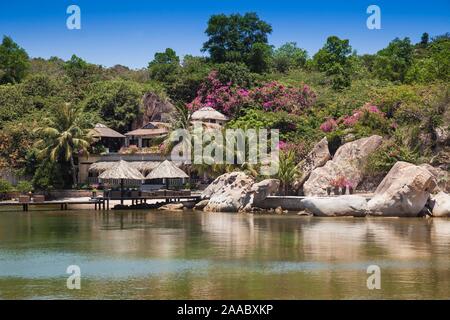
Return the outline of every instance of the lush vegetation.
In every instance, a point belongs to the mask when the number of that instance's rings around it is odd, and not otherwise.
[[[293,175],[292,162],[298,162],[313,144],[326,134],[333,152],[345,141],[377,133],[387,138],[383,146],[370,160],[369,172],[374,175],[386,172],[396,160],[425,161],[436,155],[435,128],[449,125],[450,35],[423,35],[419,43],[412,43],[410,39],[393,39],[385,48],[374,54],[358,55],[351,45],[351,40],[330,36],[320,50],[313,54],[301,49],[301,43],[288,42],[276,49],[267,41],[273,27],[253,13],[244,14],[214,15],[209,20],[205,31],[208,39],[201,48],[209,57],[186,56],[181,59],[173,49],[168,48],[154,55],[146,68],[136,71],[120,65],[109,68],[92,64],[74,55],[67,62],[55,57],[47,59],[29,57],[25,49],[6,36],[0,46],[0,168],[8,168],[31,178],[35,189],[42,189],[72,186],[76,180],[76,165],[79,152],[92,152],[88,131],[96,122],[101,122],[122,133],[128,131],[133,123],[143,112],[143,95],[150,91],[165,99],[169,99],[176,107],[179,126],[186,126],[187,113],[204,106],[215,108],[231,117],[228,127],[237,128],[276,128],[280,130],[282,142],[292,147],[284,158],[286,164],[280,175],[285,185]]]

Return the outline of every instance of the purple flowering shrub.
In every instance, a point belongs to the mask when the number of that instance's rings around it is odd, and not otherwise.
[[[230,116],[237,113],[240,108],[244,106],[251,106],[272,112],[283,111],[295,114],[300,114],[307,108],[313,105],[316,99],[316,95],[307,85],[303,85],[297,88],[285,86],[275,81],[270,82],[254,88],[250,90],[233,85],[231,82],[224,84],[219,80],[217,71],[212,71],[201,85],[194,100],[191,103],[187,104],[187,108],[192,111],[204,107],[211,107],[218,111]]]
[[[388,128],[395,129],[395,123],[389,124],[384,112],[380,111],[378,107],[367,102],[364,106],[353,111],[353,113],[337,119],[330,118],[325,121],[320,127],[321,130],[326,133],[332,132],[336,130],[340,127],[344,128],[351,128],[357,126],[357,125],[364,126],[371,129],[378,130],[376,129],[384,130]]]

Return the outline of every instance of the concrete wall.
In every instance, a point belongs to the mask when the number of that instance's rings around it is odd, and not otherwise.
[[[305,209],[300,201],[306,197],[294,196],[270,196],[266,198],[266,199],[259,203],[256,203],[255,206],[264,209],[274,209],[280,207],[285,210],[294,211],[300,211]]]

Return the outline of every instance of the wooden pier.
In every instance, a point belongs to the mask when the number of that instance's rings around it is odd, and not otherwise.
[[[106,198],[93,198],[93,199],[81,201],[75,200],[57,200],[53,201],[33,202],[6,201],[0,202],[0,206],[22,206],[23,211],[29,211],[29,206],[48,206],[55,205],[60,207],[60,210],[68,210],[69,205],[79,205],[86,204],[93,205],[95,210],[106,210]]]
[[[143,204],[150,200],[163,200],[167,203],[183,201],[200,201],[200,195],[160,195],[162,196],[154,195],[151,196],[125,197],[100,197],[92,198],[89,200],[60,200],[37,202],[26,202],[26,203],[15,201],[6,201],[0,202],[0,206],[21,206],[24,212],[29,211],[29,206],[59,206],[60,210],[68,210],[69,205],[93,205],[94,210],[110,210],[110,200],[117,200],[122,202],[127,201],[131,201],[132,205]]]

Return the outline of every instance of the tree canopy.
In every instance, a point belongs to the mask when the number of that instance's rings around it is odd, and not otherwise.
[[[233,62],[241,62],[245,63],[252,69],[258,70],[264,68],[265,60],[267,53],[268,34],[272,33],[272,28],[270,24],[260,19],[256,13],[247,13],[243,15],[237,14],[226,15],[222,14],[211,16],[208,22],[208,26],[205,32],[209,39],[203,45],[202,51],[209,52],[212,61],[216,63]]]
[[[22,48],[9,37],[4,35],[2,43],[0,46],[0,84],[9,83],[18,83],[23,79],[27,72],[29,68],[29,59],[28,55],[24,49]]]

